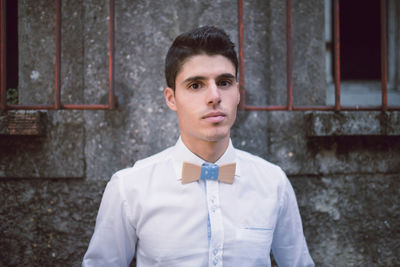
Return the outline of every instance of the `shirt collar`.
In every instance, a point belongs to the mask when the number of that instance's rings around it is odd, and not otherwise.
[[[199,157],[189,150],[183,142],[180,136],[174,148],[173,153],[173,158],[175,173],[176,171],[177,180],[181,180],[182,169],[182,165],[184,161],[196,164],[201,166],[205,161]],[[229,140],[229,145],[224,153],[215,163],[219,165],[231,163],[236,161],[236,171],[235,176],[239,176],[239,165],[236,158],[235,148],[233,146],[231,140]]]

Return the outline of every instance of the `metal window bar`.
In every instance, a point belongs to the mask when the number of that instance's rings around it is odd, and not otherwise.
[[[114,10],[114,0],[109,0],[108,49],[109,62],[108,67],[109,84],[108,91],[108,104],[65,104],[61,103],[61,55],[62,33],[61,29],[62,19],[61,0],[55,0],[56,8],[55,31],[55,42],[56,46],[55,53],[55,76],[54,99],[53,105],[48,104],[34,105],[28,105],[18,104],[8,105],[6,101],[6,18],[6,0],[0,0],[0,36],[1,40],[0,51],[0,76],[1,80],[0,85],[0,110],[56,110],[60,109],[75,110],[97,110],[114,109],[116,105],[114,91]]]
[[[387,101],[388,56],[387,51],[387,0],[381,0],[381,52],[381,76],[382,102],[381,106],[342,106],[340,102],[340,97],[341,93],[340,88],[341,79],[340,72],[340,32],[339,28],[340,24],[339,15],[339,0],[333,0],[334,16],[334,37],[334,73],[335,95],[335,104],[332,106],[293,106],[293,79],[292,75],[293,63],[292,29],[292,0],[286,0],[286,29],[287,57],[286,67],[287,77],[287,102],[286,106],[278,105],[256,106],[248,105],[246,103],[245,77],[244,72],[245,67],[244,52],[244,34],[243,11],[243,0],[238,0],[238,21],[239,43],[239,88],[241,97],[241,101],[238,108],[242,110],[265,111],[283,110],[294,111],[309,111],[311,110],[322,111],[389,111],[400,110],[400,106],[388,106]]]

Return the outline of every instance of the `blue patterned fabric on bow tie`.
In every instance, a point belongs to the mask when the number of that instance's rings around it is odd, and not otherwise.
[[[205,180],[218,180],[219,170],[219,166],[216,164],[206,162],[202,164],[201,169],[201,174],[200,179]]]

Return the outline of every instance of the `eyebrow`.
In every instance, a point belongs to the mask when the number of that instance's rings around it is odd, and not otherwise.
[[[188,83],[200,80],[207,80],[207,78],[203,76],[192,76],[194,77],[189,77],[182,82],[182,84]],[[222,74],[217,76],[217,80],[222,78],[225,79],[235,79],[235,76],[229,73],[224,73]]]

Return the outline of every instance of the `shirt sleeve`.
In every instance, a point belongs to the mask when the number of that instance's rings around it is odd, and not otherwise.
[[[115,174],[107,185],[102,199],[96,221],[95,230],[90,242],[89,246],[82,263],[82,267],[87,267],[96,266],[94,267],[128,266],[133,258],[137,239],[136,234],[136,230],[133,226],[127,202],[123,190],[121,179],[120,180]]]
[[[276,261],[280,267],[292,267],[315,266],[309,253],[303,232],[302,223],[294,191],[287,177],[282,170],[282,174],[284,178],[284,183],[281,196],[281,204],[277,222],[274,233],[272,245],[272,251]]]

